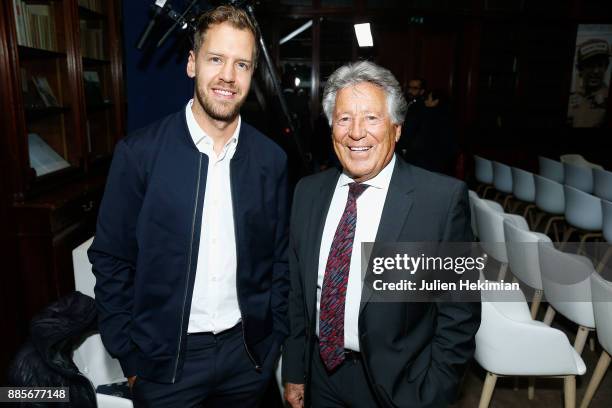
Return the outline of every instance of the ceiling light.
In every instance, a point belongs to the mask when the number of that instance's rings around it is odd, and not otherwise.
[[[360,47],[373,47],[373,39],[371,33],[370,27],[370,23],[363,23],[361,24],[355,24],[354,27],[358,43]]]

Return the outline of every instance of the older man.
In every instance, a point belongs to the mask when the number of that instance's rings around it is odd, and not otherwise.
[[[362,280],[360,270],[361,242],[416,242],[471,241],[467,192],[465,183],[409,165],[393,154],[407,109],[398,81],[389,71],[370,62],[360,62],[342,66],[328,79],[323,98],[324,110],[332,128],[334,148],[343,168],[342,172],[334,169],[303,179],[296,188],[291,221],[290,264],[292,286],[289,303],[290,333],[283,356],[283,373],[286,384],[285,397],[293,408],[309,405],[313,407],[441,407],[454,399],[463,372],[474,351],[474,337],[480,322],[480,308],[478,304],[454,303],[365,302],[362,298]]]

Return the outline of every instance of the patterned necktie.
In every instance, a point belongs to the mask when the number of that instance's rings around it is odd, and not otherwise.
[[[350,183],[347,203],[334,236],[327,261],[321,293],[320,308],[319,336],[320,356],[328,371],[332,371],[344,361],[344,317],[346,293],[353,245],[357,214],[356,201],[369,185],[354,183]]]

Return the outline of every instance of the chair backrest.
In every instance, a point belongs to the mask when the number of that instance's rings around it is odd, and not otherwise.
[[[564,163],[565,179],[565,184],[573,187],[590,194],[593,192],[594,183],[593,170],[591,167],[582,165],[576,165],[568,163]]]
[[[594,272],[594,268],[590,260],[583,256],[565,253],[558,250],[551,243],[539,242],[538,248],[543,289],[547,300],[557,312],[577,324],[590,328],[595,328],[592,303],[590,277]]]
[[[564,183],[564,172],[563,163],[558,161],[541,156],[538,156],[539,168],[539,175],[562,184]]]
[[[589,231],[601,231],[603,222],[602,217],[602,209],[601,200],[597,197],[579,190],[566,184],[564,187],[566,206],[565,204],[565,217],[567,222],[571,225],[578,228]]]
[[[612,172],[602,169],[598,169],[593,169],[594,183],[594,194],[599,197],[608,201],[612,201]]]
[[[578,154],[566,154],[560,156],[560,161],[563,163],[567,163],[580,166],[587,166],[593,168],[597,168],[602,169],[602,166],[598,164],[590,162],[583,157],[582,155]]]
[[[591,275],[591,287],[592,291],[594,316],[598,339],[604,349],[610,354],[612,354],[612,282],[606,280],[600,275],[595,273]]]
[[[542,283],[539,260],[538,249],[538,242],[543,241],[551,242],[550,238],[542,234],[535,233],[520,227],[506,219],[504,222],[504,232],[509,266],[512,272],[518,279],[534,289],[543,290]]]
[[[496,161],[493,161],[493,184],[496,190],[508,194],[512,193],[512,189],[513,185],[512,180],[512,174],[510,166],[500,163]]]
[[[98,333],[94,333],[87,337],[84,342],[75,349],[73,356],[73,360],[79,369],[95,386],[125,381],[125,377],[118,361],[110,356],[106,350]],[[82,293],[94,297],[94,292],[95,278],[92,272],[91,265],[87,257],[87,251],[93,241],[93,237],[73,250],[73,263],[75,279],[75,288]]]
[[[602,211],[602,229],[603,235],[605,239],[608,243],[612,243],[612,202],[601,199]]]
[[[474,203],[474,207],[476,215],[477,227],[479,234],[480,245],[487,254],[499,262],[506,263],[508,262],[506,250],[503,244],[505,240],[503,230],[504,214],[494,210],[485,202],[489,200],[481,200]]]
[[[475,177],[478,182],[486,184],[492,184],[493,180],[493,167],[491,161],[476,155],[474,155],[475,165]]]
[[[512,292],[512,299],[507,299],[508,292],[501,295],[497,292],[484,290],[481,294],[481,303],[482,313],[480,326],[475,338],[476,344],[474,359],[486,370],[502,375],[556,375],[583,374],[587,369],[580,357],[576,355],[565,334],[559,330],[547,326],[540,322],[532,320],[529,311],[525,298],[521,292],[516,293]]]
[[[475,201],[480,199],[476,192],[470,189],[468,193],[469,195],[470,212],[471,218],[470,217],[471,223],[471,227],[474,237],[478,237],[478,233],[476,221],[476,217],[474,207],[474,203]]]
[[[562,215],[565,211],[565,198],[563,186],[562,184],[538,175],[534,175],[536,194],[535,204],[538,208],[550,214],[557,215]]]
[[[519,168],[513,167],[511,168],[512,176],[512,180],[513,194],[516,198],[525,202],[532,203],[535,201],[535,183],[534,178],[532,173]]]
[[[77,247],[72,251],[73,267],[74,271],[75,287],[76,290],[84,294],[95,298],[94,292],[95,280],[87,254],[87,251],[91,245],[94,238],[92,237]]]

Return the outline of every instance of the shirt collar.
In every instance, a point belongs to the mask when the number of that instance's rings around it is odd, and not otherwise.
[[[395,153],[391,160],[376,176],[371,179],[364,182],[366,184],[372,187],[380,189],[387,189],[390,183],[392,175],[396,160]],[[339,182],[339,186],[346,186],[355,181],[343,172],[340,177]]]
[[[193,141],[196,146],[197,147],[203,143],[212,145],[212,139],[199,125],[196,120],[192,110],[193,100],[194,99],[190,99],[187,104],[185,109],[186,115],[186,119],[189,131]],[[241,117],[239,114],[238,119],[238,124],[231,138],[225,143],[224,149],[233,144],[234,146],[237,145],[240,131],[241,127]]]

